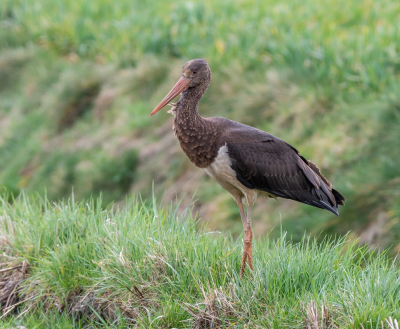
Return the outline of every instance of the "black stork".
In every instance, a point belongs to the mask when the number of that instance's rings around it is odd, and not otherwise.
[[[330,211],[338,216],[338,205],[344,205],[344,198],[321,173],[318,167],[312,162],[305,159],[294,147],[282,140],[264,131],[220,117],[202,118],[198,112],[198,104],[211,82],[211,71],[206,60],[202,59],[194,59],[183,65],[182,76],[171,90],[149,115],[154,114],[164,107],[177,96],[181,94],[179,101],[171,104],[172,108],[170,112],[175,116],[173,128],[181,147],[192,163],[201,168],[218,183],[231,194],[238,205],[244,229],[244,246],[240,274],[244,274],[246,263],[253,271],[252,246],[251,209],[258,195],[274,198],[279,197],[292,200]],[[244,201],[248,207],[246,215],[243,205]]]

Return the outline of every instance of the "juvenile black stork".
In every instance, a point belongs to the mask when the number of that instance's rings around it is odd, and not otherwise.
[[[280,139],[264,131],[220,117],[202,118],[198,112],[198,104],[211,82],[211,71],[205,59],[195,59],[186,63],[183,67],[181,77],[171,90],[149,115],[154,114],[164,107],[177,96],[181,94],[179,102],[171,104],[172,108],[169,112],[175,116],[173,128],[181,147],[192,163],[198,167],[205,169],[206,173],[230,193],[238,205],[244,229],[244,247],[240,274],[244,274],[246,263],[253,271],[252,246],[251,209],[258,195],[274,198],[280,197],[293,200],[330,211],[338,216],[338,205],[344,205],[344,198],[321,173],[319,169],[315,164],[301,156],[297,149]],[[247,203],[247,214],[244,212],[243,201]]]

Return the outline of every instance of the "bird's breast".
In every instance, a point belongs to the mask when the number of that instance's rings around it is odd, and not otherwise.
[[[197,121],[192,121],[190,117],[186,120],[179,120],[175,116],[174,125],[174,132],[177,137],[181,147],[184,152],[190,160],[193,163],[198,167],[203,168],[208,167],[214,160],[218,152],[218,144],[217,140],[218,134],[218,130],[207,124],[201,119]]]

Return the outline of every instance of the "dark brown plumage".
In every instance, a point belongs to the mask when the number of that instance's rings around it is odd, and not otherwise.
[[[232,167],[236,173],[237,179],[245,186],[251,189],[256,189],[264,191],[276,196],[301,202],[316,207],[329,210],[338,216],[338,205],[343,205],[344,198],[340,193],[332,189],[330,182],[322,175],[316,165],[308,161],[303,157],[299,153],[294,147],[274,136],[258,130],[251,130],[254,135],[254,139],[247,138],[240,136],[247,141],[243,142],[238,141],[240,134],[236,133],[233,141],[226,137],[229,155],[232,159]]]
[[[243,274],[246,262],[252,267],[252,250],[251,207],[259,193],[272,197],[280,197],[293,200],[330,211],[338,215],[338,205],[344,205],[345,198],[336,190],[332,188],[330,183],[320,172],[317,166],[303,157],[293,146],[274,136],[261,130],[220,117],[202,118],[198,113],[198,103],[209,86],[211,79],[211,72],[207,63],[204,59],[198,59],[187,62],[182,70],[182,76],[174,87],[153,111],[151,115],[157,112],[181,92],[181,99],[173,105],[171,112],[175,115],[174,126],[174,131],[184,152],[197,167],[204,168],[206,172],[230,193],[238,204],[245,232],[244,245],[241,272]],[[242,200],[247,203],[247,217],[244,212]]]

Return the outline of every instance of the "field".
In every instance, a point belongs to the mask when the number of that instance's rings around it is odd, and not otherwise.
[[[52,204],[47,200],[22,197],[11,205],[2,199],[1,228],[8,238],[2,238],[2,282],[7,282],[8,296],[2,295],[0,301],[6,313],[19,304],[19,316],[13,317],[3,323],[2,328],[15,328],[18,324],[28,328],[125,328],[130,325],[136,328],[292,328],[363,328],[390,328],[387,321],[400,317],[400,287],[398,263],[357,245],[346,238],[335,240],[326,239],[321,243],[305,236],[300,243],[295,244],[283,234],[278,240],[260,239],[255,246],[255,270],[253,276],[239,277],[241,254],[241,239],[235,240],[228,234],[198,230],[188,210],[179,216],[177,207],[160,208],[155,201],[146,204],[130,198],[125,209],[102,208],[100,199],[77,203],[72,202]]]
[[[175,215],[164,210],[164,215],[175,218],[189,209],[198,221],[183,224],[205,249],[207,238],[216,243],[206,267],[225,266],[224,275],[213,284],[209,276],[190,295],[168,306],[165,298],[175,293],[173,271],[163,277],[170,284],[160,290],[159,281],[152,292],[156,297],[157,311],[149,309],[148,317],[140,310],[140,325],[148,327],[154,319],[178,309],[184,319],[195,321],[190,312],[206,306],[192,306],[210,299],[213,291],[221,285],[226,296],[230,282],[238,289],[242,289],[235,277],[242,226],[235,202],[226,192],[186,159],[172,131],[172,117],[163,111],[150,118],[149,113],[179,78],[181,68],[188,59],[203,57],[208,61],[213,72],[212,83],[200,105],[200,115],[222,116],[268,131],[295,146],[304,157],[318,164],[323,173],[347,199],[338,218],[325,211],[283,200],[259,200],[253,212],[253,226],[259,240],[259,264],[279,261],[281,247],[295,257],[305,257],[304,248],[311,248],[316,255],[342,236],[349,242],[359,237],[357,246],[367,245],[394,258],[400,249],[400,59],[400,2],[392,0],[363,0],[215,1],[129,1],[5,0],[0,2],[0,183],[4,201],[1,211],[18,212],[26,207],[12,200],[23,191],[28,198],[42,198],[54,217],[58,210],[49,204],[69,201],[72,194],[77,202],[101,196],[103,209],[110,203],[132,215],[143,211],[140,205],[126,204],[126,195],[151,200],[154,194],[165,207],[180,200]],[[393,309],[381,302],[396,294],[376,298],[383,311],[367,307],[354,314],[357,303],[343,295],[333,296],[334,285],[327,287],[320,282],[317,288],[293,288],[288,296],[306,297],[305,308],[314,300],[320,310],[322,303],[345,328],[378,327],[390,316],[398,318],[398,299],[391,299]],[[347,278],[338,273],[342,295],[351,290],[345,280],[359,281],[359,275],[373,279],[380,267],[397,274],[397,265],[383,266],[384,256],[365,260],[367,250],[355,246],[343,257],[339,244],[328,254],[352,274]],[[63,281],[33,295],[56,294],[65,307],[59,310],[66,313],[69,299],[85,292],[102,297],[106,289],[97,291],[101,268],[87,259],[80,259],[90,272],[80,274],[72,286],[61,288]],[[57,255],[54,237],[31,250],[20,243],[10,245],[10,256],[29,262],[32,273],[53,261],[44,254],[68,259],[68,247],[63,256]],[[257,324],[279,328],[282,323],[304,325],[300,301],[282,297],[279,289],[270,292],[282,309],[270,311],[261,296],[261,305],[277,316],[277,322]],[[39,310],[46,309],[48,317],[63,328],[54,297],[47,305],[40,296],[28,316],[20,319],[27,327],[40,322]],[[265,275],[278,275],[268,265],[239,295],[241,302],[269,283]],[[258,312],[253,304],[239,307],[228,320],[244,325],[241,315]],[[141,251],[126,260],[142,264],[144,271],[150,271],[149,255]],[[42,217],[37,212],[24,229],[37,231]],[[200,238],[193,226],[206,231],[221,231],[221,237],[209,236]],[[97,249],[101,234],[93,233],[84,244]],[[113,245],[111,241],[94,261],[108,259]],[[128,291],[115,289],[116,299],[128,298],[130,287]],[[83,218],[89,218],[92,211],[100,216],[102,210],[90,208]],[[175,289],[183,291],[194,282],[186,282]],[[166,317],[159,321],[182,327]],[[148,283],[140,280],[132,285],[142,288]],[[89,312],[94,323],[100,323],[100,318]],[[127,215],[116,216],[126,226]],[[132,240],[137,231],[131,231],[126,238]],[[183,244],[177,255],[186,256]],[[152,201],[144,201],[147,208]]]
[[[323,4],[315,1],[265,2],[214,3],[156,2],[151,6],[136,2],[43,1],[39,4],[25,0],[17,2],[2,2],[1,8],[0,61],[1,82],[0,183],[15,196],[22,190],[44,194],[54,200],[70,197],[72,185],[77,199],[103,193],[104,202],[123,200],[126,194],[140,193],[147,199],[151,194],[152,181],[156,186],[156,193],[167,201],[184,198],[184,207],[196,199],[195,209],[211,228],[230,229],[235,235],[241,231],[238,212],[231,197],[190,163],[182,153],[170,129],[172,120],[163,112],[150,119],[148,114],[176,81],[182,64],[190,58],[203,57],[209,61],[213,72],[212,84],[200,107],[203,116],[220,115],[266,130],[296,146],[306,158],[313,160],[348,200],[339,220],[319,210],[282,201],[260,202],[255,212],[257,231],[264,234],[282,225],[298,241],[306,231],[318,234],[322,232],[361,235],[364,242],[396,249],[399,235],[399,153],[396,148],[400,137],[400,104],[398,95],[400,63],[398,44],[400,5],[395,1],[328,1]],[[376,236],[370,233],[378,227]]]

